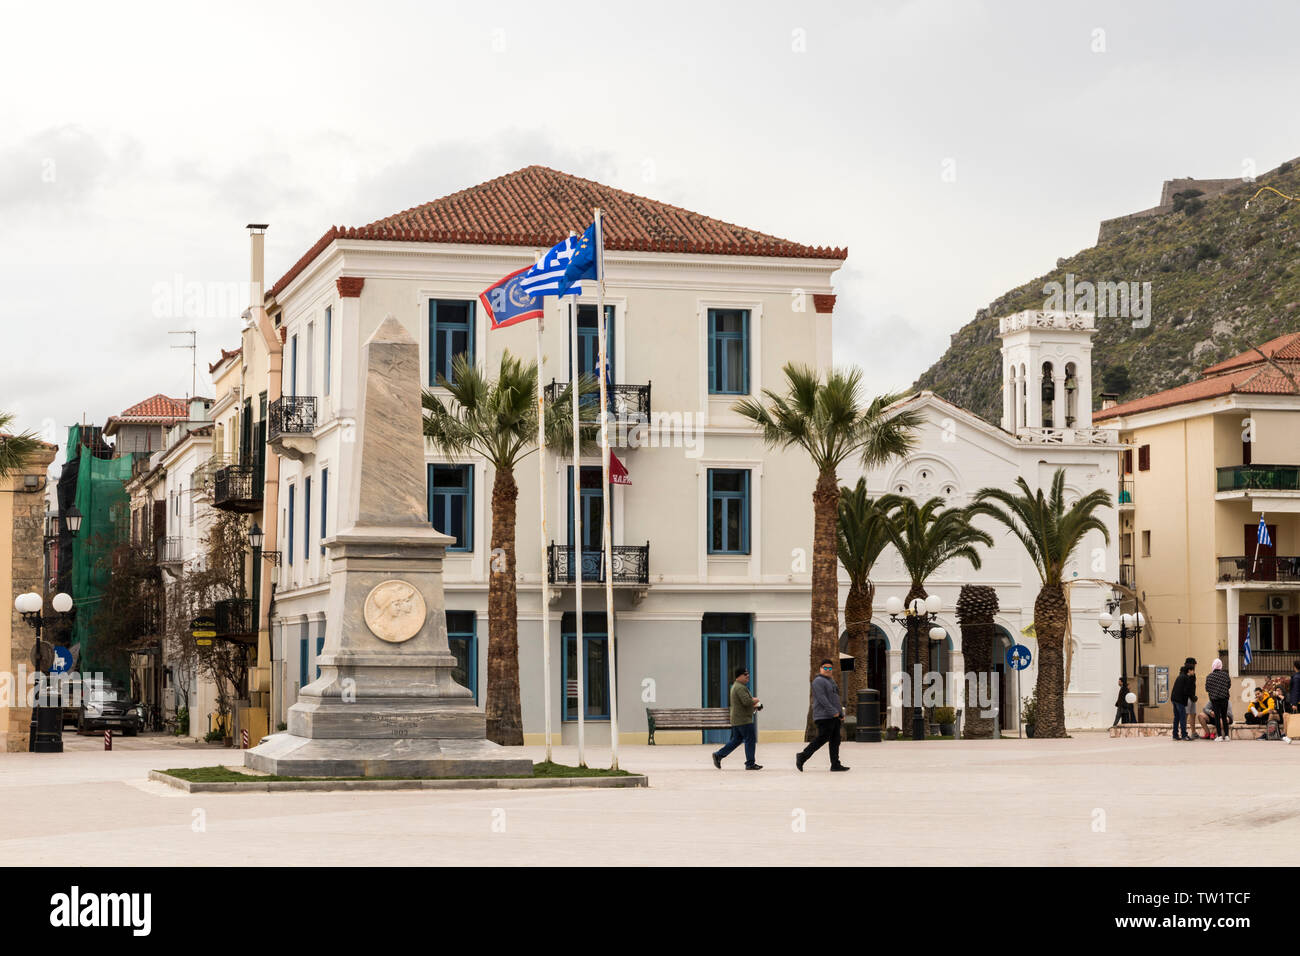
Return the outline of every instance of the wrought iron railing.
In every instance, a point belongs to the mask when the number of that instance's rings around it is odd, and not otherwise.
[[[651,409],[651,384],[641,385],[618,384],[607,386],[607,407],[616,422],[639,423],[648,423]],[[593,424],[598,422],[599,395],[598,390],[579,397],[579,417],[581,422]],[[546,387],[545,394],[548,401],[557,401],[567,384],[554,380]]]
[[[1300,582],[1300,556],[1265,555],[1261,556],[1246,555],[1221,557],[1217,558],[1218,566],[1218,580],[1222,582],[1245,581],[1265,581]]]
[[[273,441],[282,435],[310,435],[316,427],[316,398],[312,396],[283,396],[270,405],[268,413],[268,441]]]
[[[183,560],[184,553],[183,549],[184,539],[180,537],[161,537],[156,540],[154,547],[155,560],[157,564],[177,564]]]
[[[1131,589],[1135,587],[1135,566],[1131,563],[1122,563],[1120,566],[1120,572],[1119,583],[1124,586]]]
[[[1130,479],[1121,479],[1119,483],[1119,487],[1117,499],[1117,504],[1121,506],[1134,504],[1134,481]]]
[[[1300,465],[1279,465],[1261,464],[1221,467],[1217,469],[1217,491],[1222,491],[1246,490],[1300,491]]]
[[[1245,663],[1244,655],[1238,653],[1239,673],[1245,675],[1290,675],[1293,671],[1293,663],[1300,658],[1300,652],[1280,650],[1253,650],[1250,664]]]
[[[649,584],[649,546],[648,542],[642,546],[612,546],[613,584]],[[574,583],[574,547],[551,544],[548,550],[548,579],[550,583]],[[583,549],[580,554],[582,581],[602,584],[605,580],[603,551]]]
[[[216,622],[216,632],[219,637],[240,643],[248,643],[256,640],[256,632],[254,626],[254,603],[251,599],[237,598],[216,601],[214,608],[214,618]]]
[[[215,472],[213,486],[213,506],[219,509],[240,512],[254,512],[261,509],[263,494],[262,480],[263,476],[261,463],[227,465]]]

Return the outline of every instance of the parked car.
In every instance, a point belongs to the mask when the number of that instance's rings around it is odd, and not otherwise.
[[[107,729],[120,730],[127,736],[136,736],[143,728],[143,707],[137,702],[132,700],[129,694],[121,688],[102,685],[87,685],[84,689],[77,720],[77,732],[82,733]]]

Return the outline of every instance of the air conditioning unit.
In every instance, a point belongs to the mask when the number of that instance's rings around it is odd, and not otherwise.
[[[1288,595],[1269,595],[1267,599],[1267,606],[1269,611],[1275,613],[1280,613],[1289,612],[1292,608],[1292,598]]]

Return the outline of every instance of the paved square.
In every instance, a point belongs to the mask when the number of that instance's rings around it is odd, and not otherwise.
[[[841,753],[852,772],[830,775],[824,751],[800,775],[793,767],[796,744],[760,744],[761,772],[745,772],[739,753],[714,770],[707,746],[624,747],[622,767],[650,774],[650,789],[451,792],[189,794],[146,780],[148,769],[238,763],[234,751],[154,737],[115,741],[115,751],[103,753],[102,738],[66,737],[68,752],[60,755],[0,754],[0,859],[13,864],[215,865],[284,864],[505,865],[710,865],[731,863],[739,847],[750,864],[830,865],[1250,865],[1259,853],[1300,838],[1300,746],[1249,741],[1175,743],[1166,738],[1112,740],[1102,733],[1078,733],[1072,739],[845,744]],[[608,765],[608,751],[589,750],[590,765]],[[557,760],[574,763],[575,749],[556,748]],[[540,760],[541,748],[527,747],[525,753]]]

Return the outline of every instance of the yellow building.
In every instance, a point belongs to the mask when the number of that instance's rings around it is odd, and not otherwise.
[[[41,449],[19,470],[0,479],[0,595],[5,601],[7,610],[0,614],[0,664],[8,678],[0,687],[0,751],[27,751],[31,711],[26,705],[26,685],[19,686],[18,676],[32,673],[32,656],[35,634],[14,608],[14,599],[20,594],[31,592],[42,593],[47,470],[55,458],[58,446],[42,443]],[[43,594],[48,609],[49,594]]]
[[[1204,703],[1204,677],[1220,656],[1238,688],[1262,683],[1270,676],[1289,676],[1300,657],[1300,333],[1290,333],[1210,367],[1194,382],[1102,410],[1094,415],[1094,424],[1118,426],[1122,443],[1133,447],[1125,455],[1119,487],[1121,582],[1134,588],[1145,607],[1148,624],[1139,641],[1129,645],[1129,674],[1138,664],[1167,666],[1170,686],[1186,657],[1196,657],[1198,697]],[[1148,722],[1172,717],[1172,706],[1167,703],[1145,711]],[[1249,631],[1252,655],[1248,665],[1242,650]],[[1259,535],[1261,516],[1267,535]]]

